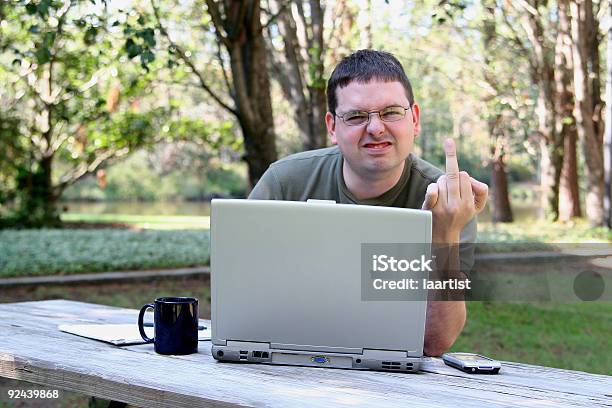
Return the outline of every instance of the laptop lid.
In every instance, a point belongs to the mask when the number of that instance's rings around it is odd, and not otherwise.
[[[427,251],[431,242],[431,213],[426,211],[384,207],[302,202],[254,200],[212,200],[211,217],[211,304],[213,344],[224,345],[229,341],[270,342],[270,347],[291,350],[361,353],[365,349],[406,351],[409,356],[422,356],[426,308],[426,295],[423,290],[403,291],[403,300],[363,300],[362,263],[371,261],[363,258],[363,244],[427,244]],[[420,252],[424,245],[414,245]]]

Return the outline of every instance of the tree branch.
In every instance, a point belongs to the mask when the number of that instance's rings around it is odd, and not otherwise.
[[[278,18],[285,10],[287,6],[291,4],[291,0],[280,1],[283,3],[279,6],[279,10],[275,13],[270,16],[265,24],[263,24],[263,29],[268,29]]]
[[[248,7],[251,1],[245,0],[241,0],[240,3],[238,12],[236,17],[230,25],[232,31],[227,33],[229,41],[235,41],[239,37],[241,32],[246,26],[242,23],[244,19],[248,9]],[[229,14],[227,19],[229,23]]]
[[[304,61],[308,60],[307,52],[312,46],[312,40],[309,34],[308,30],[308,26],[305,15],[303,6],[300,0],[295,1],[296,5],[300,19],[299,23],[295,18],[294,20],[296,23],[296,33],[301,27],[303,38],[304,43],[300,48],[302,53],[303,53],[302,57]],[[299,42],[300,35],[298,35],[297,37]]]
[[[69,138],[71,134],[67,133],[61,134],[61,129],[65,126],[65,122],[57,122],[53,134],[60,133],[60,136],[56,137],[51,143],[49,147],[50,152],[48,153],[55,154],[61,147]]]
[[[206,0],[207,7],[212,19],[218,39],[227,47],[229,48],[229,40],[226,32],[224,35],[223,30],[224,26],[222,17],[218,7],[213,0]]]
[[[539,13],[538,10],[524,0],[515,0],[516,4],[517,3],[524,9],[535,17],[539,17]]]
[[[511,31],[513,35],[511,39],[522,51],[524,56],[529,59],[529,52],[524,43],[519,39],[521,38],[516,30],[509,20],[506,8],[502,6],[501,9],[505,24],[507,28]],[[531,60],[530,63],[531,65]]]
[[[227,90],[230,95],[232,95],[233,91],[233,89],[231,85],[225,68],[225,64],[222,57],[221,46],[220,42],[218,42],[217,53],[216,53],[221,67],[222,73]]]
[[[59,184],[55,187],[59,195],[65,188],[74,183],[86,175],[97,170],[101,164],[112,158],[118,158],[127,155],[131,150],[127,147],[119,149],[110,149],[100,154],[90,163],[81,163],[75,168],[61,176]]]
[[[180,46],[172,40],[168,32],[162,24],[158,9],[153,0],[151,3],[153,8],[155,17],[157,22],[157,27],[170,44],[170,46],[174,48],[183,62],[191,69],[198,79],[201,87],[221,106],[228,111],[238,117],[238,111],[228,105],[221,100],[208,85],[202,74]]]

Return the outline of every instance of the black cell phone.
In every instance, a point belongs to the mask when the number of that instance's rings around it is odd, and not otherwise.
[[[444,363],[467,373],[480,374],[498,374],[502,366],[500,362],[481,355],[469,353],[445,353],[442,357]]]

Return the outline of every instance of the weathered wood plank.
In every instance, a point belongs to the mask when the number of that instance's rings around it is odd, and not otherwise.
[[[169,269],[162,269],[131,271],[114,271],[83,274],[36,276],[6,278],[0,279],[0,288],[5,288],[21,286],[43,285],[54,284],[80,284],[84,283],[132,281],[141,280],[145,278],[152,279],[171,277],[190,277],[210,274],[210,267],[204,266],[202,267],[181,268]]]
[[[471,376],[448,367],[436,358],[426,364],[427,373],[413,374],[361,372],[348,370],[221,363],[215,362],[210,355],[209,343],[200,342],[200,353],[188,356],[161,356],[154,353],[151,344],[121,348],[59,332],[56,325],[67,323],[122,323],[135,322],[137,311],[68,301],[46,301],[0,305],[0,375],[148,407],[178,407],[239,405],[258,406],[350,406],[359,405],[384,406],[448,407],[453,406],[479,407],[485,404],[492,407],[521,406],[612,406],[612,399],[605,393],[612,388],[612,377],[511,363],[504,364],[503,374],[495,376]]]

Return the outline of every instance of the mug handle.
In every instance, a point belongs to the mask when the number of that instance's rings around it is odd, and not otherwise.
[[[144,322],[143,324],[144,315],[147,309],[150,308],[154,309],[155,308],[155,304],[146,304],[141,308],[138,319],[138,326],[141,336],[146,343],[153,343],[155,339],[148,338],[144,330]]]

